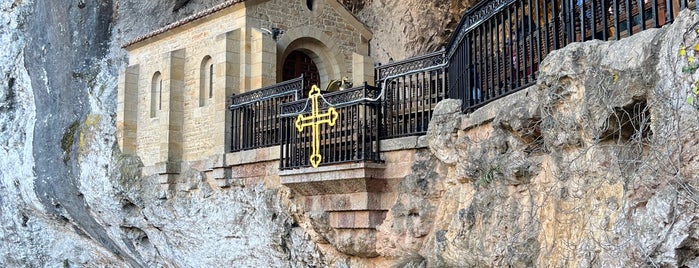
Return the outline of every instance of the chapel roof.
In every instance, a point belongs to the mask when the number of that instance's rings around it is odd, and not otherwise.
[[[168,31],[183,25],[202,18],[238,3],[244,2],[247,0],[226,0],[226,1],[207,9],[198,12],[153,31],[137,37],[134,39],[125,43],[120,47],[125,48],[150,38]]]
[[[245,2],[249,0],[226,0],[226,1],[207,9],[198,12],[160,28],[135,38],[122,45],[121,48],[126,48],[133,45],[171,30],[186,24],[197,20],[239,3]],[[371,33],[368,26],[360,20],[342,4],[338,0],[333,1],[338,3],[344,10],[350,16],[354,19],[365,32]]]

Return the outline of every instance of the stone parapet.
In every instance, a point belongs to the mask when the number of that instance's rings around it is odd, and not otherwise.
[[[262,162],[270,161],[279,160],[280,154],[280,146],[270,146],[272,147],[258,148],[260,149],[242,151],[230,153],[225,154],[225,166],[234,166]]]
[[[381,192],[387,189],[388,185],[388,181],[382,178],[383,170],[386,166],[382,164],[360,162],[360,163],[341,164],[316,168],[306,168],[291,170],[280,171],[281,183],[302,195],[312,195],[335,194],[363,192]]]
[[[409,136],[407,137],[402,137],[398,138],[381,140],[380,143],[380,148],[382,152],[386,152],[403,150],[423,148],[427,148],[427,144],[423,136]]]

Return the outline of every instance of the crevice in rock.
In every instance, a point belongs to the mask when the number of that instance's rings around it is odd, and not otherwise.
[[[677,263],[678,267],[691,267],[694,265],[696,265],[699,260],[699,241],[691,238],[686,238],[683,242],[679,247],[675,249],[675,253],[677,257]]]
[[[70,159],[71,151],[72,146],[74,142],[75,135],[79,125],[79,121],[75,120],[64,132],[64,134],[61,140],[61,147],[63,151],[63,162],[67,164]]]
[[[614,107],[614,113],[609,116],[605,125],[599,137],[599,142],[611,141],[620,144],[628,142],[644,142],[651,138],[653,133],[650,128],[651,121],[650,110],[647,106],[646,98],[634,100],[631,104],[621,107]]]
[[[27,227],[28,218],[23,212],[21,215],[21,226],[23,227]]]
[[[143,256],[139,253],[145,250],[152,253],[157,252],[157,248],[152,245],[148,236],[146,232],[139,228],[131,226],[119,226],[122,231],[122,240],[130,252],[136,256],[143,261]],[[138,250],[137,247],[140,249],[142,250]]]
[[[172,11],[175,12],[185,7],[191,0],[176,0],[174,5]]]
[[[76,234],[77,234],[82,237],[86,239],[90,239],[90,237],[78,226],[74,224],[71,225]]]
[[[342,0],[341,3],[351,12],[356,15],[357,14],[362,11],[367,4],[370,4],[371,0]]]
[[[0,107],[0,111],[4,112],[13,110],[14,109],[15,101],[15,96],[14,87],[16,80],[14,77],[8,77],[7,80],[7,91],[6,91],[4,100],[2,100]]]

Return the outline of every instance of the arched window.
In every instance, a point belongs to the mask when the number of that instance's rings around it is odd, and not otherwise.
[[[162,109],[162,77],[160,72],[156,72],[153,76],[151,84],[151,89],[150,112],[150,118],[156,117],[157,111]]]
[[[213,61],[210,56],[205,56],[202,61],[200,68],[200,83],[199,106],[201,107],[205,105],[207,100],[213,98],[213,78],[214,70]]]
[[[306,5],[308,9],[312,11],[314,7],[313,2],[315,1],[311,0],[306,0]]]

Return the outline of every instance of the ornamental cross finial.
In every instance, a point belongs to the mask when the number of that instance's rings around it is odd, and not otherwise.
[[[319,126],[322,124],[327,124],[330,126],[334,126],[338,118],[338,114],[334,107],[330,107],[326,112],[320,113],[319,109],[318,98],[320,95],[320,89],[315,85],[313,85],[309,93],[309,99],[312,106],[311,115],[307,116],[299,115],[295,121],[295,125],[298,131],[302,132],[305,127],[310,126],[312,127],[312,153],[309,160],[311,164],[316,169],[322,160],[322,157],[319,152],[320,148],[320,131]]]

